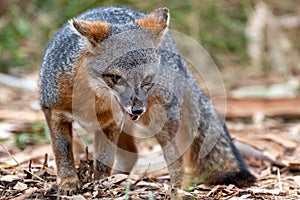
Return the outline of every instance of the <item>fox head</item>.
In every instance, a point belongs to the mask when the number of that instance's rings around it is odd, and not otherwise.
[[[99,21],[93,22],[76,19],[69,21],[77,33],[84,39],[86,48],[87,55],[85,58],[84,66],[87,70],[89,74],[89,83],[91,88],[95,91],[98,96],[106,95],[107,92],[115,97],[123,111],[132,120],[137,121],[142,114],[146,111],[147,102],[147,98],[155,86],[156,73],[160,65],[160,59],[158,51],[163,36],[167,29],[169,21],[169,10],[166,8],[158,8],[144,18],[135,20],[134,23],[126,24],[111,24]]]

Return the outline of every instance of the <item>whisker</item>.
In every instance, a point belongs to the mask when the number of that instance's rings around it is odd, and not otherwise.
[[[125,123],[124,122],[124,115],[125,117],[124,113],[123,116],[121,120],[120,130],[120,134],[123,130],[124,126]]]

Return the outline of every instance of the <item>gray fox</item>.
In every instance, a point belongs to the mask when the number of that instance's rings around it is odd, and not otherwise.
[[[137,148],[132,134],[128,134],[131,128],[134,132],[134,123],[146,126],[154,122],[163,121],[161,127],[154,136],[162,148],[169,172],[172,185],[180,188],[191,182],[196,181],[208,184],[234,184],[239,187],[247,186],[253,184],[256,179],[249,171],[241,155],[234,145],[224,122],[200,88],[187,67],[187,63],[180,55],[175,44],[167,30],[169,21],[169,10],[165,8],[159,8],[147,15],[132,8],[122,7],[101,7],[90,10],[69,21],[56,33],[46,48],[40,72],[40,101],[51,135],[51,141],[57,167],[57,182],[60,187],[65,190],[75,189],[80,184],[76,172],[72,150],[72,123],[76,121],[94,134],[94,178],[99,179],[111,174],[114,163],[121,163],[126,170],[131,170],[137,158]],[[132,153],[130,157],[119,156],[117,149],[121,149]],[[160,109],[149,109],[158,104]]]

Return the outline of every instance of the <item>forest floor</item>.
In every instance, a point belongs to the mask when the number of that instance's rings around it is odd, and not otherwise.
[[[257,178],[257,184],[247,188],[238,188],[233,185],[227,185],[207,186],[202,184],[189,188],[189,191],[177,190],[170,187],[169,177],[166,169],[153,173],[143,172],[139,175],[129,175],[117,174],[98,181],[93,181],[92,161],[85,155],[85,147],[81,147],[75,156],[77,161],[77,169],[81,184],[78,194],[72,193],[64,194],[57,190],[54,160],[48,136],[43,115],[37,105],[37,94],[26,90],[0,85],[0,199],[125,199],[256,199],[300,199],[300,121],[299,116],[285,113],[283,108],[273,115],[269,116],[262,113],[251,113],[251,106],[258,106],[247,99],[246,104],[240,105],[247,108],[249,112],[244,115],[239,112],[228,112],[227,124],[236,145],[246,160],[251,170]],[[227,111],[231,109],[233,99],[229,96]],[[262,110],[273,104],[269,103],[262,105]],[[144,146],[143,151],[148,151]],[[299,98],[289,98],[294,100]]]

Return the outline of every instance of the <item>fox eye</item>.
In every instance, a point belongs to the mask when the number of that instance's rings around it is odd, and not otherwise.
[[[108,85],[108,86],[112,87],[117,84],[121,82],[123,80],[121,76],[114,74],[103,74],[103,76],[102,74],[103,78]]]
[[[143,84],[151,84],[152,82],[152,78],[153,77],[149,76],[147,77],[143,80]]]
[[[153,78],[150,76],[149,76],[145,78],[142,83],[142,88],[147,89],[145,90],[149,90],[153,85]]]
[[[116,84],[120,82],[121,80],[121,76],[117,75],[111,75],[111,77],[110,77],[113,83]]]

